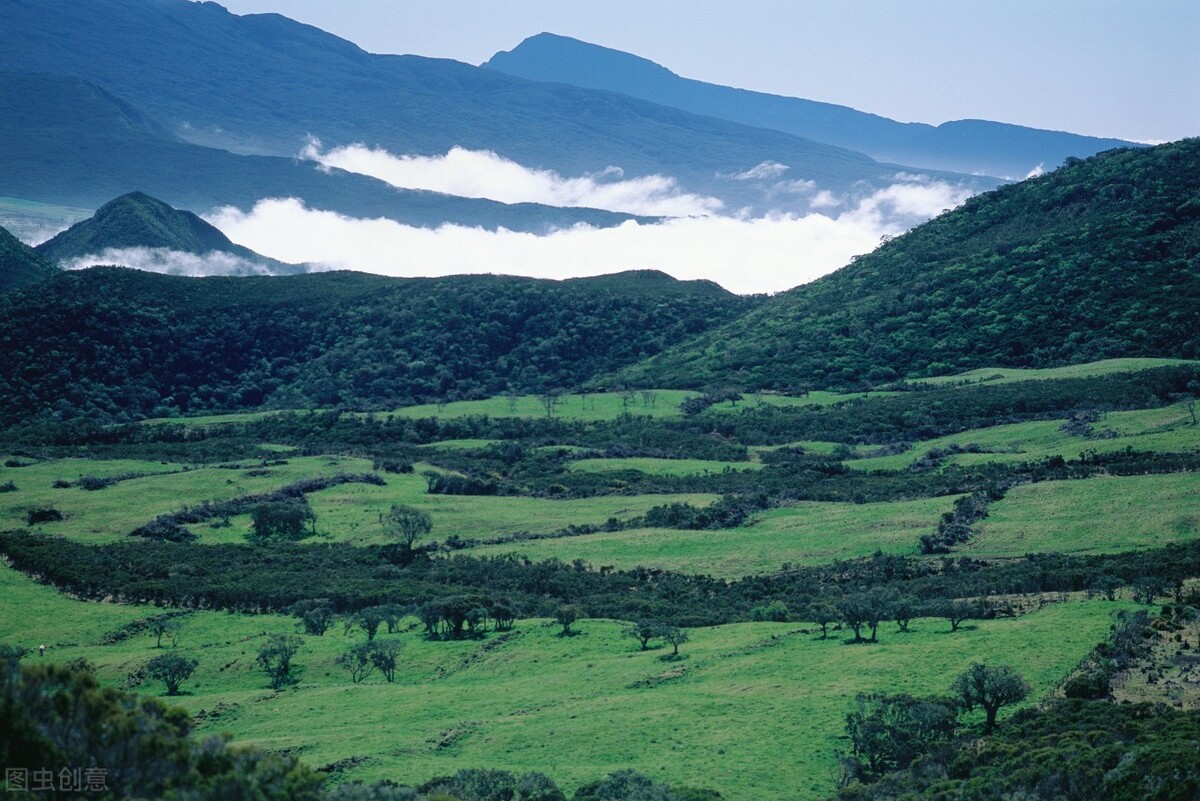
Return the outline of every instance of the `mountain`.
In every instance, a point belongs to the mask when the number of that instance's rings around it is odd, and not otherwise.
[[[509,388],[523,391],[578,386],[595,375],[619,369],[747,312],[760,300],[736,296],[707,281],[681,282],[663,274],[643,271],[562,282],[498,276],[463,276],[435,279],[395,279],[346,271],[275,277],[186,278],[112,267],[66,271],[33,289],[0,295],[0,386],[0,428],[42,414],[68,420],[78,416],[109,420],[261,407],[307,408],[332,407],[386,408],[438,398],[477,398],[501,394]]]
[[[636,217],[601,210],[560,208],[536,204],[508,204],[421,191],[397,189],[381,181],[337,170],[322,170],[317,163],[290,158],[239,155],[220,149],[187,143],[122,99],[79,77],[0,71],[0,107],[16,110],[0,116],[0,195],[94,209],[114,197],[135,190],[144,191],[177,207],[204,211],[228,204],[247,210],[257,201],[269,197],[302,197],[310,206],[359,217],[384,217],[414,226],[433,227],[445,223],[536,232],[583,223],[605,228]],[[0,4],[0,19],[11,6]]]
[[[5,229],[0,226],[0,293],[23,288],[39,283],[59,273],[59,269]]]
[[[995,366],[1044,367],[1126,356],[1200,357],[1200,138],[1150,148],[1118,150],[1071,162],[1050,174],[985,193],[895,239],[828,276],[775,297],[746,316],[670,350],[625,374],[630,380],[662,386],[742,385],[771,387],[858,385]]]
[[[410,56],[374,56],[333,35],[274,14],[236,16],[218,5],[177,0],[8,0],[0,6],[0,69],[54,73],[86,79],[137,108],[186,141],[246,153],[292,157],[315,135],[329,147],[361,142],[399,154],[441,155],[455,146],[495,152],[529,167],[554,170],[565,176],[596,175],[615,165],[628,178],[660,174],[676,179],[684,190],[718,197],[732,210],[765,202],[763,187],[730,178],[765,162],[788,164],[796,177],[811,180],[839,195],[892,184],[899,167],[880,163],[860,153],[784,133],[698,115],[615,93],[532,81],[452,61]],[[985,189],[996,182],[962,175],[943,175]],[[174,204],[178,200],[142,182],[138,185]],[[791,198],[795,209],[808,210],[805,198]]]
[[[178,210],[142,192],[132,192],[115,199],[101,206],[92,217],[74,225],[36,248],[37,252],[51,262],[62,264],[85,259],[95,263],[142,267],[142,260],[149,256],[155,263],[188,265],[198,268],[202,265],[223,274],[286,274],[306,271],[306,266],[287,264],[262,256],[247,248],[234,244],[219,230],[191,212]],[[205,257],[203,261],[179,259],[180,253]]]
[[[936,126],[918,123],[903,123],[840,105],[738,89],[680,77],[663,66],[631,54],[548,33],[542,33],[522,41],[515,49],[495,54],[483,67],[523,78],[612,91],[692,112],[748,125],[777,130],[866,153],[874,158],[930,169],[1019,178],[1038,167],[1053,168],[1070,156],[1082,157],[1133,143],[980,120],[960,120]]]

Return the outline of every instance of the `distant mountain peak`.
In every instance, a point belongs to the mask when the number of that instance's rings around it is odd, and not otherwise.
[[[224,269],[237,273],[294,273],[305,269],[272,260],[234,243],[219,230],[192,212],[178,209],[141,191],[133,191],[120,196],[102,205],[91,218],[78,223],[37,247],[38,254],[51,261],[64,265],[83,258],[122,261],[122,253],[158,251],[151,263],[164,265],[170,253],[200,256],[217,253],[227,256],[222,262]]]

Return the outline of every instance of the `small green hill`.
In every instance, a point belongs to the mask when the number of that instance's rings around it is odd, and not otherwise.
[[[0,293],[23,288],[50,278],[59,271],[56,267],[5,229],[0,226]]]
[[[1200,138],[1150,148],[1109,151],[1085,160],[1072,159],[1052,173],[980,195],[815,282],[776,296],[751,314],[675,348],[625,374],[627,378],[647,385],[689,387],[730,383],[758,387],[859,385],[909,376],[941,375],[981,367],[1049,367],[1118,357],[1153,356],[1196,358],[1200,351]]]
[[[228,254],[272,272],[294,272],[301,268],[284,264],[262,256],[247,248],[234,244],[219,230],[190,211],[179,210],[142,192],[133,192],[121,196],[101,206],[92,218],[79,222],[36,248],[43,257],[60,264],[72,259],[101,253],[109,249],[140,248],[160,248],[195,254],[204,254],[216,251]]]

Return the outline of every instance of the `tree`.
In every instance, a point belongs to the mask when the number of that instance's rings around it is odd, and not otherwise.
[[[821,639],[827,639],[829,625],[839,620],[839,613],[837,608],[832,604],[827,601],[818,601],[811,606],[808,615],[815,623],[821,627]]]
[[[344,629],[347,634],[356,629],[360,629],[366,633],[368,642],[374,641],[380,626],[385,622],[385,611],[383,607],[376,606],[363,609],[349,617],[345,623]]]
[[[838,602],[837,607],[843,622],[856,632],[853,642],[876,642],[878,625],[884,619],[890,615],[892,603],[892,594],[880,588],[875,588],[865,592],[844,597]],[[870,630],[870,638],[863,638],[860,633],[864,627]]]
[[[1093,589],[1103,594],[1106,600],[1115,601],[1118,592],[1124,584],[1122,580],[1110,574],[1103,574],[1097,578],[1093,585]]]
[[[417,616],[425,627],[426,635],[432,638],[437,634],[437,629],[443,618],[443,608],[440,602],[432,601],[424,604],[417,609]]]
[[[979,604],[965,599],[953,599],[939,602],[933,605],[930,611],[938,616],[943,617],[951,624],[950,632],[956,632],[964,621],[981,616],[982,609]]]
[[[186,658],[174,653],[170,653],[156,656],[146,664],[146,674],[153,679],[164,681],[168,696],[175,696],[179,694],[180,685],[190,677],[198,665],[198,660]]]
[[[1133,592],[1135,599],[1144,604],[1153,604],[1156,597],[1163,594],[1165,587],[1163,581],[1157,577],[1145,576],[1137,579],[1132,584]]]
[[[331,607],[322,605],[313,608],[301,614],[301,623],[306,633],[317,636],[322,636],[333,623],[334,615]]]
[[[398,664],[398,658],[401,648],[401,643],[396,640],[383,640],[371,643],[369,657],[371,664],[381,672],[389,684],[394,682]]]
[[[293,666],[291,661],[302,645],[303,641],[298,637],[293,635],[271,634],[265,644],[260,647],[257,657],[257,662],[270,679],[272,689],[277,690],[288,684],[294,683],[295,679],[292,673]]]
[[[177,645],[181,634],[182,622],[175,616],[168,614],[163,614],[150,619],[148,627],[151,635],[156,637],[156,643],[155,648],[162,648],[162,640],[164,636],[169,636],[173,647]]]
[[[509,602],[505,601],[494,602],[491,611],[491,615],[497,631],[506,631],[511,629],[515,623],[516,613]]]
[[[673,626],[667,626],[660,629],[660,634],[665,641],[673,647],[673,651],[672,656],[678,656],[680,645],[684,644],[689,641],[689,636],[686,630]]]
[[[415,545],[420,538],[429,534],[432,529],[432,520],[429,514],[406,505],[392,505],[388,513],[381,519],[386,535],[395,542],[394,547],[399,550],[398,556],[400,563],[406,563],[411,560]]]
[[[538,402],[546,411],[547,418],[552,417],[554,411],[560,401],[561,390],[553,389],[548,389],[541,392],[537,395]]]
[[[953,682],[952,688],[964,709],[969,712],[980,706],[985,712],[986,716],[984,734],[990,734],[995,726],[997,713],[1003,707],[1020,701],[1027,697],[1030,691],[1029,685],[1009,666],[989,667],[976,662]]]
[[[639,641],[642,651],[648,650],[648,642],[655,637],[659,636],[661,628],[657,622],[649,620],[640,620],[625,629],[625,634]]]
[[[389,634],[395,633],[398,628],[400,622],[409,611],[402,605],[393,603],[387,603],[378,607]]]
[[[373,642],[355,644],[338,656],[335,660],[335,664],[347,670],[354,684],[362,683],[376,668],[373,658]]]
[[[251,511],[253,530],[247,537],[251,542],[258,543],[293,541],[316,535],[315,523],[316,517],[305,498],[301,497],[256,504]]]
[[[911,621],[918,613],[918,605],[915,599],[911,597],[906,596],[895,599],[891,606],[891,617],[897,624],[900,632],[908,632]]]
[[[572,604],[560,605],[556,610],[554,617],[555,621],[562,626],[561,636],[571,636],[570,626],[582,616],[582,611],[579,606]]]
[[[860,780],[871,782],[889,773],[905,769],[919,757],[930,752],[939,745],[952,742],[957,725],[957,717],[954,699],[912,697],[908,695],[861,694],[856,697],[856,710],[846,716],[847,733],[851,742],[854,773]]]

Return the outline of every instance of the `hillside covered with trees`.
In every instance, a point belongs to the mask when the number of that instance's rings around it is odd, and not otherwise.
[[[627,374],[638,382],[695,387],[717,384],[763,387],[862,385],[907,377],[945,374],[986,366],[1047,367],[1115,357],[1155,355],[1195,358],[1200,348],[1200,138],[1144,149],[1110,151],[1085,160],[1072,159],[1055,172],[977,196],[824,278],[780,295],[745,317],[672,350]]]
[[[4,228],[0,228],[0,292],[19,289],[41,281],[54,275],[58,272],[57,268],[34,250],[19,240]]]
[[[0,424],[11,424],[43,413],[64,420],[76,415],[112,420],[268,406],[385,408],[431,400],[481,398],[515,390],[528,392],[569,388],[652,355],[751,309],[758,301],[733,295],[710,282],[679,282],[661,273],[639,272],[562,282],[494,276],[462,276],[439,279],[398,279],[344,272],[270,278],[181,278],[115,268],[96,268],[63,274],[29,291],[10,293],[0,301],[0,381],[10,388],[0,401]]]

